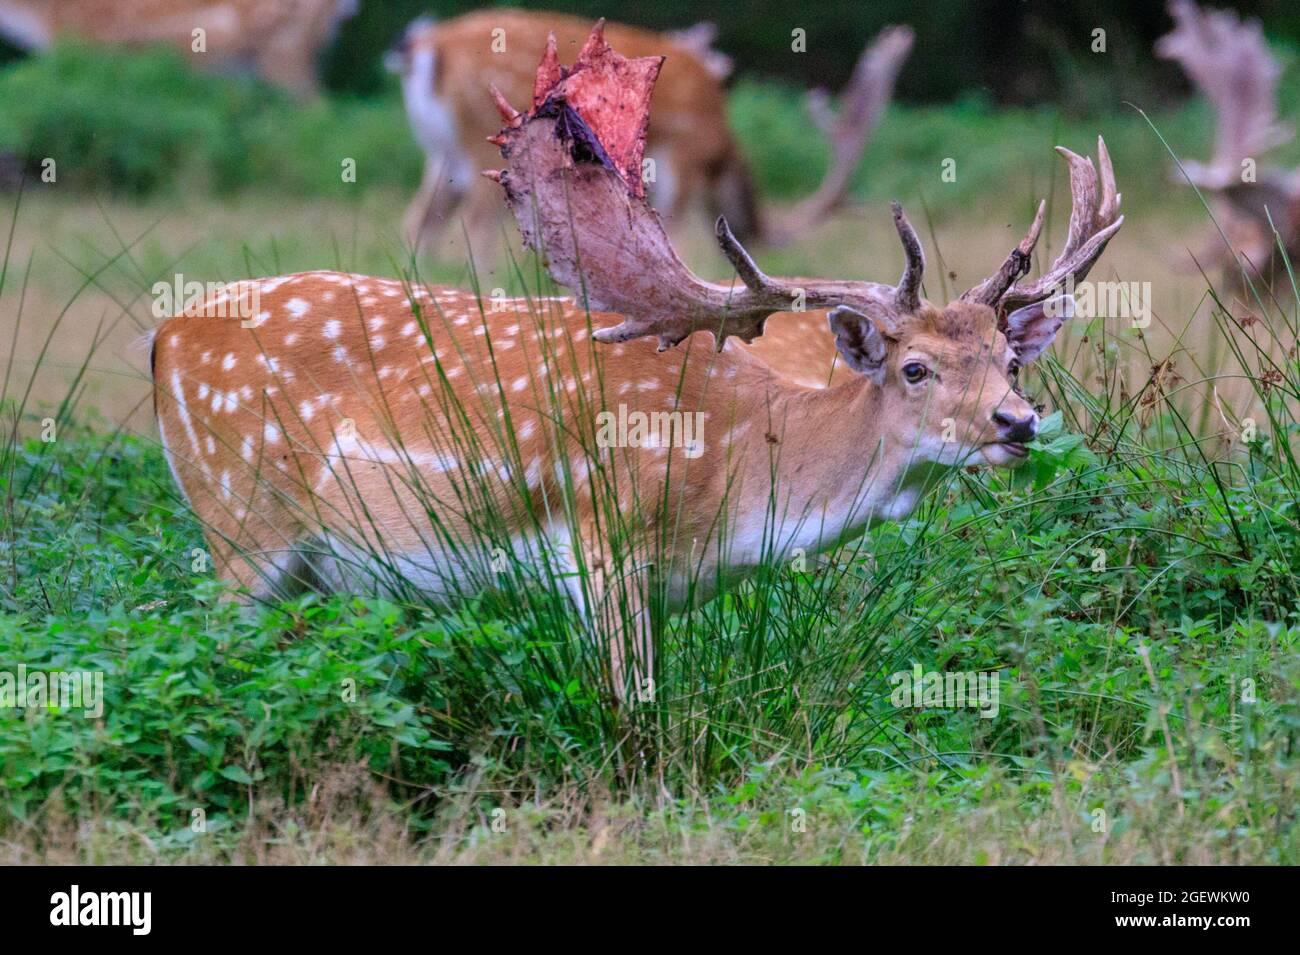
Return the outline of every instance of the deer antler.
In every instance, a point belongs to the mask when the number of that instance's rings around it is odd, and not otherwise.
[[[726,80],[732,73],[734,64],[731,58],[724,53],[713,48],[718,32],[716,24],[710,21],[702,21],[684,29],[669,31],[666,35],[678,46],[690,52],[698,58],[709,74],[719,81]]]
[[[1082,280],[1123,223],[1123,216],[1118,214],[1121,197],[1116,188],[1112,164],[1103,139],[1098,137],[1098,168],[1091,160],[1058,145],[1057,151],[1069,162],[1072,208],[1066,242],[1052,266],[1037,280],[1026,285],[1013,284],[1029,271],[1031,255],[1042,229],[1046,203],[1041,203],[1027,234],[993,275],[962,294],[961,300],[985,304],[1005,311],[1042,300],[1068,283]]]
[[[621,325],[596,332],[597,339],[610,343],[656,334],[662,350],[703,329],[713,333],[719,350],[731,334],[749,342],[762,333],[767,316],[802,305],[811,308],[845,305],[869,314],[887,329],[904,313],[917,307],[923,262],[920,243],[899,207],[894,218],[908,261],[899,287],[867,282],[780,279],[764,275],[721,217],[715,226],[718,242],[744,285],[708,283],[689,270],[676,254],[655,212],[646,204],[640,172],[651,94],[663,58],[626,59],[603,41],[603,21],[597,24],[571,69],[560,67],[551,41],[538,70],[532,109],[522,116],[495,93],[506,127],[498,140],[510,170],[484,173],[501,183],[526,243],[544,255],[555,280],[585,295],[589,308],[626,315]]]
[[[1201,9],[1191,0],[1172,0],[1168,7],[1176,28],[1156,42],[1156,55],[1178,62],[1196,87],[1212,102],[1216,116],[1216,135],[1212,157],[1207,167],[1192,162],[1184,165],[1190,179],[1199,186],[1222,188],[1241,181],[1241,160],[1255,158],[1292,137],[1293,129],[1276,121],[1276,95],[1282,69],[1269,52],[1258,20],[1242,21],[1234,11]]]
[[[912,47],[915,33],[908,26],[890,26],[883,29],[860,56],[849,83],[841,94],[839,112],[833,115],[829,105],[830,96],[823,89],[808,93],[806,106],[814,122],[831,145],[832,163],[817,190],[784,213],[769,213],[770,221],[764,228],[764,240],[771,245],[787,244],[809,228],[822,221],[843,204],[862,153],[884,114],[900,70]]]

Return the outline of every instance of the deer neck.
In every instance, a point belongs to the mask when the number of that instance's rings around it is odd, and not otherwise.
[[[760,493],[777,502],[775,515],[768,501],[745,500],[750,513],[765,513],[778,524],[777,545],[782,549],[824,550],[857,535],[875,521],[904,519],[948,468],[915,459],[913,446],[889,420],[880,388],[866,379],[857,379],[832,389],[786,389],[772,398],[770,427],[757,439],[769,445],[770,455],[753,454],[751,467],[766,467],[775,480],[748,481],[746,498]]]

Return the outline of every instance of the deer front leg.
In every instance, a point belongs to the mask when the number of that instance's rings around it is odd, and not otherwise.
[[[629,703],[651,701],[654,691],[654,633],[648,598],[649,573],[629,555],[619,561],[608,555],[604,541],[594,533],[583,533],[580,537],[581,556],[562,544],[555,549],[564,567],[565,579],[572,599],[581,613],[590,638],[607,650],[609,683],[616,700]]]
[[[444,157],[429,157],[426,161],[420,185],[404,216],[403,236],[413,250],[432,248],[467,193],[466,187],[452,172],[453,164]]]
[[[593,576],[591,583],[598,609],[598,635],[603,634],[608,644],[611,683],[616,698],[627,703],[648,702],[653,699],[655,685],[653,624],[644,590],[646,574],[634,570],[625,575],[617,576],[603,572]]]

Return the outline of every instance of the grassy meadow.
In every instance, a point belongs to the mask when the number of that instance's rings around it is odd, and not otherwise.
[[[535,288],[533,268],[510,269],[511,231],[477,262],[409,260],[396,232],[420,163],[396,98],[246,108],[253,94],[237,80],[162,81],[178,69],[164,57],[101,67],[67,50],[71,70],[133,69],[140,101],[152,83],[177,100],[151,151],[112,129],[153,131],[148,111],[129,97],[98,123],[110,139],[67,144],[59,180],[2,196],[0,485],[0,668],[103,672],[103,715],[0,708],[0,862],[489,862],[1294,863],[1300,860],[1296,807],[1300,734],[1300,370],[1295,289],[1285,267],[1273,288],[1201,273],[1194,255],[1217,240],[1209,211],[1174,175],[1174,154],[1204,157],[1211,120],[1197,103],[1144,116],[1132,107],[1092,116],[993,109],[979,102],[890,111],[858,172],[857,207],[790,249],[755,251],[765,271],[893,281],[902,263],[886,202],[901,198],[927,241],[927,298],[946,301],[993,269],[1023,232],[1039,197],[1052,199],[1039,267],[1061,242],[1070,200],[1055,142],[1092,154],[1098,132],[1110,145],[1127,219],[1091,278],[1150,284],[1152,324],[1143,330],[1116,316],[1074,320],[1025,384],[1046,407],[1044,433],[1017,473],[957,472],[904,523],[880,525],[835,553],[768,569],[696,611],[668,619],[660,641],[661,680],[653,703],[612,710],[596,690],[596,653],[557,582],[524,578],[458,605],[311,594],[246,613],[219,599],[197,522],[180,498],[157,443],[145,356],[133,344],[154,324],[148,290],[161,277],[213,282],[321,267],[483,288]],[[826,158],[791,89],[743,81],[732,95],[732,120],[767,197],[790,199],[813,187]],[[895,706],[889,676],[914,668],[999,674],[999,712]],[[30,65],[0,81],[23,109],[0,119],[0,145],[39,136],[49,76]],[[725,275],[703,222],[683,236],[687,261],[710,278]],[[337,181],[343,157],[357,158],[358,183]],[[956,182],[940,180],[943,159],[956,159]]]

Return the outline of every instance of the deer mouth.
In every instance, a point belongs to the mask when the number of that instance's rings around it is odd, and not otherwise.
[[[983,455],[990,464],[1000,467],[1015,467],[1024,461],[1028,456],[1028,449],[1025,444],[1018,442],[1002,441],[998,442],[991,442],[982,446]]]

